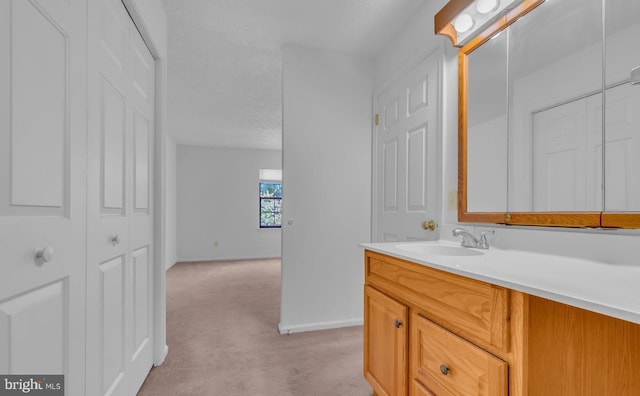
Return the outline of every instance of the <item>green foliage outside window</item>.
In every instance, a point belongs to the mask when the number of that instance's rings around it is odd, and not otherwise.
[[[281,210],[282,208],[282,184],[277,182],[259,182],[260,216],[260,228],[280,228],[282,220]]]

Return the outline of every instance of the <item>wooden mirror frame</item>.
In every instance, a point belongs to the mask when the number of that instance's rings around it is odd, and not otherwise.
[[[544,2],[544,0],[526,0],[503,16],[485,30],[472,39],[459,50],[458,57],[458,200],[458,221],[463,222],[535,226],[562,227],[595,228],[640,228],[640,212],[615,212],[593,211],[571,212],[468,212],[467,207],[467,171],[468,167],[467,158],[467,97],[468,87],[467,83],[468,63],[467,59],[468,55],[492,37]],[[443,31],[442,27],[447,26],[452,18],[447,21],[443,20],[449,13],[440,12],[436,16],[435,26],[441,28],[439,33],[448,36]]]

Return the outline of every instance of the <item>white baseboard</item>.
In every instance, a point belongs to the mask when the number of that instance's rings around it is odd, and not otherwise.
[[[168,354],[168,345],[165,345],[162,351],[160,356],[157,356],[154,360],[154,366],[159,366],[163,364]]]
[[[358,319],[353,319],[341,321],[319,322],[306,324],[294,325],[284,325],[280,323],[278,326],[279,334],[289,334],[320,330],[333,329],[345,327],[359,326],[363,325],[363,318],[356,318]]]
[[[248,260],[277,259],[281,259],[281,256],[271,257],[266,257],[219,257],[197,258],[186,258],[184,259],[178,258],[177,262],[197,262],[218,261],[237,261]]]

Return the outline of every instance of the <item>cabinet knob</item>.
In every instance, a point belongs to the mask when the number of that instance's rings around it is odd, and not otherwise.
[[[445,364],[441,364],[439,368],[440,368],[441,373],[444,375],[448,375],[449,369]]]
[[[50,262],[53,258],[53,248],[49,246],[46,247],[36,252],[35,258],[36,260],[37,261],[45,263]]]
[[[395,319],[394,324],[396,328],[400,328],[402,326],[402,322],[398,321],[400,320],[396,320]]]
[[[120,244],[120,237],[117,233],[116,235],[112,236],[111,241],[114,246]]]

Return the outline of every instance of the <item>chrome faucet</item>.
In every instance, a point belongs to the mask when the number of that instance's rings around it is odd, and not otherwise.
[[[470,248],[489,249],[489,245],[488,241],[486,237],[487,234],[494,234],[495,232],[494,230],[490,231],[486,231],[481,233],[480,238],[476,238],[475,236],[464,229],[460,228],[457,228],[452,231],[453,236],[461,236],[462,234],[463,240],[462,238],[461,246]]]

